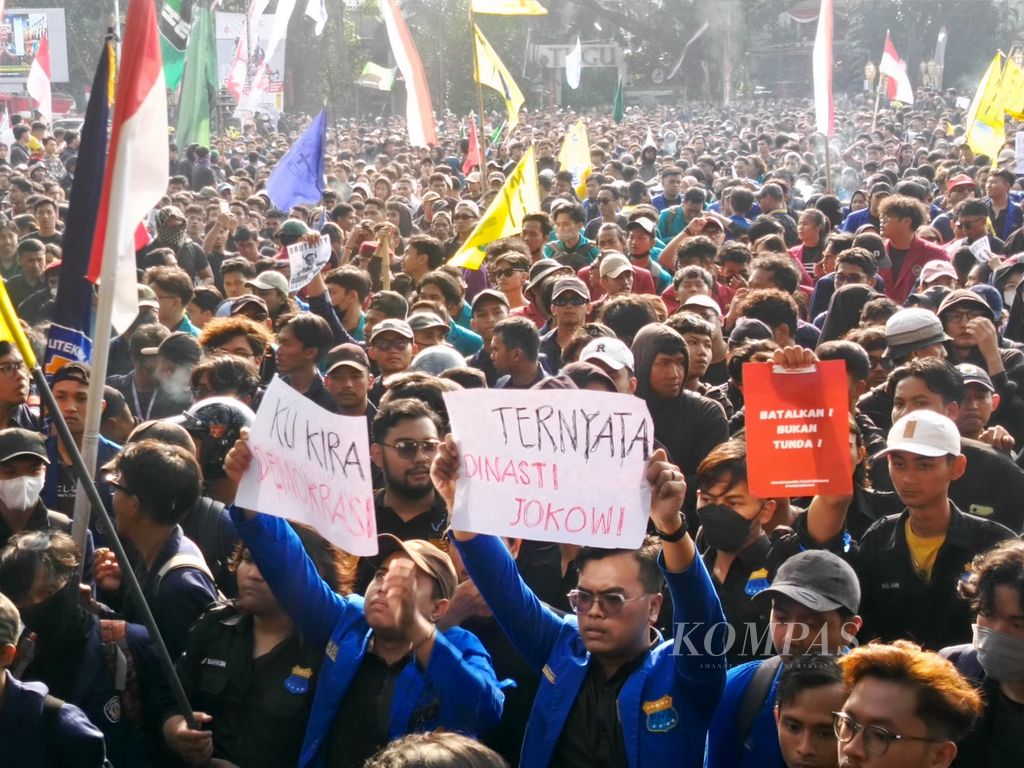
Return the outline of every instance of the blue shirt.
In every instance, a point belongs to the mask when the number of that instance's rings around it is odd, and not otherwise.
[[[779,666],[765,699],[744,742],[740,743],[736,733],[737,719],[745,695],[757,670],[764,661],[760,658],[729,670],[723,694],[708,733],[705,768],[785,768],[778,739],[778,733],[773,713],[778,683],[784,665]]]

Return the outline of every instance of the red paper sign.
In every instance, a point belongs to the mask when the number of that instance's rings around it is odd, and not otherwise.
[[[823,495],[843,495],[852,493],[848,388],[844,360],[819,362],[806,368],[789,369],[769,363],[749,363],[743,365],[748,463],[748,485],[753,495],[766,498]]]

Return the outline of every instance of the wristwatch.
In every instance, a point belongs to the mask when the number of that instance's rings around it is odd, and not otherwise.
[[[687,527],[685,515],[680,514],[680,527],[675,531],[671,533],[666,533],[655,527],[655,534],[663,541],[672,543],[680,541],[687,533]]]

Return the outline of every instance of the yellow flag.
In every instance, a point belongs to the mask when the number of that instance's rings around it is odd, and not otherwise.
[[[583,197],[586,193],[586,181],[591,173],[591,161],[588,137],[584,119],[580,118],[566,133],[558,156],[559,170],[569,170],[573,176],[573,184],[578,196]]]
[[[447,264],[478,270],[483,262],[485,248],[494,241],[521,232],[523,217],[529,213],[540,211],[537,171],[533,148],[530,147],[502,186],[497,195],[463,245],[451,258]]]
[[[999,88],[999,99],[1003,109],[1006,113],[1019,120],[1024,119],[1024,73],[1011,57],[1007,57]]]
[[[472,13],[500,15],[545,15],[549,12],[535,0],[471,0]]]
[[[18,349],[28,368],[35,368],[37,363],[34,351],[21,325],[3,281],[0,281],[0,340],[12,342]]]
[[[988,155],[995,164],[1000,149],[1005,141],[1005,121],[1002,104],[1000,100],[1000,84],[1002,77],[1002,54],[997,53],[988,68],[980,83],[976,94],[966,117],[966,143],[976,153]]]
[[[476,44],[476,62],[478,70],[475,74],[475,78],[478,82],[495,90],[501,95],[504,100],[508,117],[508,130],[514,128],[519,123],[519,111],[525,101],[525,97],[503,63],[482,33],[478,26],[474,25]]]

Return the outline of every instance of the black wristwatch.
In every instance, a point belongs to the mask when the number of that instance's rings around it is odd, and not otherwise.
[[[685,515],[680,514],[680,526],[674,533],[666,533],[655,527],[655,534],[663,541],[671,543],[680,541],[687,533],[687,528]]]

